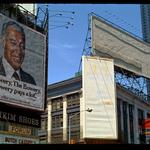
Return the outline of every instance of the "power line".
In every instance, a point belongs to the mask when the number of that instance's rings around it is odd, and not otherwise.
[[[74,17],[72,16],[76,13],[73,11],[68,11],[54,10],[50,10],[49,8],[49,14],[50,12],[49,19],[50,19],[49,22],[50,22],[49,25],[50,28],[49,29],[51,30],[59,28],[64,27],[68,29],[69,27],[74,25],[74,21],[73,23]]]
[[[135,30],[133,31],[137,31],[135,32],[140,31],[140,29],[136,27],[132,24],[128,23],[126,20],[121,18],[115,14],[107,10],[102,10],[102,11],[110,16],[118,21],[119,21],[127,25],[133,29]]]
[[[64,13],[75,14],[75,12],[73,11],[66,11],[62,10],[64,11],[56,10],[48,10],[51,12],[59,12]]]

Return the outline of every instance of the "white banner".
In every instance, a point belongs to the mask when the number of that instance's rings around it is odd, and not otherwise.
[[[106,139],[117,139],[117,122],[116,115],[117,117],[116,108],[116,95],[115,91],[114,70],[114,64],[112,59],[108,59],[96,57],[89,57],[83,56],[82,59],[83,65],[82,69],[83,73],[83,80],[82,78],[83,84],[83,138],[92,138],[97,139],[95,138]],[[89,108],[89,109],[92,109],[92,112],[85,111]]]

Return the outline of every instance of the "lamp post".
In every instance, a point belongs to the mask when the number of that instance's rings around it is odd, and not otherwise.
[[[70,116],[69,115],[69,120],[68,124],[69,130],[69,145],[71,142],[71,119],[81,113],[79,112],[78,112],[74,114]],[[85,111],[90,112],[92,112],[92,109],[87,108],[89,109],[85,110]]]

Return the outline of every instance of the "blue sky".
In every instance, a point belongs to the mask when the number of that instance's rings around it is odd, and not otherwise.
[[[48,68],[48,84],[50,84],[65,80],[73,77],[78,70],[83,49],[86,37],[88,26],[88,14],[93,12],[106,19],[134,34],[142,38],[141,24],[140,11],[140,4],[49,4],[49,16],[50,14],[49,23],[49,45]],[[65,24],[60,22],[67,22],[72,19],[68,17],[73,17],[74,19],[72,21],[74,25],[72,25],[67,29],[63,27],[52,29],[53,25],[58,25]],[[60,12],[57,11],[74,11],[75,13],[74,15],[70,13],[62,13],[63,15],[58,17],[56,14]],[[56,18],[51,16],[56,15]]]

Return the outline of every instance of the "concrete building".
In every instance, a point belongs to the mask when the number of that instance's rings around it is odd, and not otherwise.
[[[150,143],[145,137],[143,124],[144,120],[150,117],[150,105],[149,100],[141,96],[143,93],[137,89],[137,95],[132,89],[134,87],[126,87],[116,82],[117,83],[116,88],[117,114],[116,121],[117,119],[117,124],[118,136],[117,140],[100,139],[83,139],[83,115],[81,114],[83,103],[83,93],[82,76],[78,76],[64,81],[53,84],[48,86],[47,109],[43,117],[41,124],[43,124],[43,130],[46,133],[47,143],[71,143],[89,143],[130,143],[135,144]],[[124,58],[124,54],[118,56],[118,51],[121,53],[122,52],[125,52],[134,47],[136,42],[140,45],[146,45],[148,50],[150,46],[146,43],[130,35],[126,32],[124,32],[118,28],[114,27],[110,24],[106,26],[105,20],[98,22],[95,21],[95,39],[91,39],[97,44],[94,48],[99,52],[95,53],[94,56],[107,56],[103,51],[108,50],[113,51],[119,50],[114,54],[116,54],[114,57],[113,53],[109,53],[115,60],[117,55],[120,63],[120,57]],[[122,66],[119,73],[126,75],[127,73],[127,78],[133,77],[138,78],[135,74],[124,70]],[[134,73],[135,70],[131,68],[130,61],[127,59],[122,60],[130,65],[124,65],[127,70],[131,69]],[[70,116],[73,116],[70,121]],[[102,51],[101,55],[98,54]],[[120,52],[120,46],[122,51]],[[44,133],[42,136],[44,139]],[[132,41],[136,41],[135,43]],[[131,47],[131,43],[133,44]]]
[[[43,131],[42,140],[44,137],[44,131],[45,133],[45,139],[48,141],[44,140],[40,143],[51,143],[55,144],[60,143],[68,143],[69,137],[69,130],[68,125],[69,121],[68,119],[70,115],[74,115],[71,120],[70,126],[71,128],[70,135],[71,139],[71,143],[88,143],[92,144],[101,143],[130,143],[135,144],[146,143],[145,138],[143,132],[143,120],[150,116],[150,103],[144,101],[139,97],[135,95],[130,91],[118,85],[116,89],[117,93],[117,109],[118,131],[118,140],[110,140],[104,139],[106,140],[96,139],[83,139],[81,130],[82,124],[82,116],[80,113],[80,107],[82,100],[82,77],[78,76],[64,81],[52,84],[48,86],[47,109],[45,113],[42,117],[41,123]]]
[[[149,42],[150,42],[150,4],[142,4],[140,5],[141,13],[141,21],[142,27],[143,37],[144,41]]]
[[[146,42],[150,43],[150,4],[142,4],[140,5],[141,11],[141,22],[142,26],[143,40]],[[147,92],[149,96],[148,99],[150,102],[150,79],[147,79]],[[149,131],[147,134],[147,138],[149,139]]]

